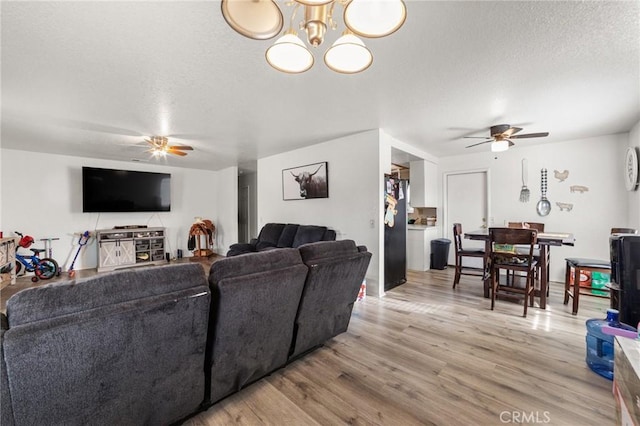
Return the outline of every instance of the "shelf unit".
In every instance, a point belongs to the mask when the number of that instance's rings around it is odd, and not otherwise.
[[[15,255],[17,246],[17,238],[13,237],[8,237],[6,238],[0,238],[0,269],[8,265],[12,266],[10,270],[7,274],[0,274],[0,283],[0,288],[1,288],[8,284],[15,284],[16,280],[16,264],[15,266],[16,259]]]
[[[131,228],[127,229],[119,229],[99,230],[96,232],[99,249],[98,250],[98,272],[106,271],[125,267],[138,266],[163,263],[166,262],[165,257],[165,228]]]

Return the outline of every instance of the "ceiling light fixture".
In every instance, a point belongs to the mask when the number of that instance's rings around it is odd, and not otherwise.
[[[494,152],[500,152],[507,151],[509,148],[509,141],[505,139],[501,139],[503,140],[497,140],[491,143],[491,151]]]
[[[329,68],[339,73],[352,74],[366,70],[373,63],[373,55],[358,36],[370,38],[378,38],[392,34],[402,26],[406,19],[406,7],[403,0],[288,0],[285,4],[292,7],[289,29],[266,51],[266,60],[274,68],[285,73],[303,73],[314,65],[314,57],[310,50],[298,36],[298,31],[304,31],[308,44],[315,48],[322,44],[328,28],[336,30],[338,26],[334,15],[336,4],[342,6],[345,29],[343,33],[327,51],[324,56],[324,61]],[[274,0],[222,0],[221,5],[222,13],[229,26],[242,35],[257,40],[266,40],[274,37],[282,31],[284,20],[281,9]],[[304,9],[304,15],[297,28],[293,25],[299,8]]]
[[[152,136],[144,141],[150,145],[149,151],[153,157],[157,158],[161,157],[165,157],[169,154],[180,156],[185,156],[188,154],[183,151],[191,151],[194,149],[190,146],[186,145],[170,145],[167,137],[159,136]]]

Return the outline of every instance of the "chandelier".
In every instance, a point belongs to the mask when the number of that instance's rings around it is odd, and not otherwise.
[[[274,68],[285,73],[301,73],[310,69],[314,63],[314,56],[306,45],[298,35],[299,31],[304,31],[308,45],[315,48],[321,45],[328,29],[336,30],[338,26],[336,19],[336,7],[340,5],[345,29],[342,34],[324,54],[324,62],[332,70],[340,73],[353,74],[366,70],[373,63],[373,55],[359,37],[378,38],[392,34],[402,26],[406,18],[406,7],[403,0],[285,0],[285,4],[292,9],[289,27],[266,52],[266,60]],[[271,39],[281,33],[284,26],[284,18],[281,9],[274,0],[222,0],[221,5],[222,13],[229,26],[242,35],[257,40]],[[294,24],[299,11],[301,20],[296,27]]]

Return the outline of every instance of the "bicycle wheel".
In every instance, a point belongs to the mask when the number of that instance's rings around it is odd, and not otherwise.
[[[22,263],[20,261],[16,261],[15,263],[16,267],[16,275],[19,275],[23,267]]]
[[[58,273],[59,267],[57,263],[54,259],[48,258],[42,258],[39,262],[35,271],[36,276],[44,281],[53,277]]]

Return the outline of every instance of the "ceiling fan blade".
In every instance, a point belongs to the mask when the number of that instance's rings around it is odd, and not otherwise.
[[[485,136],[481,137],[477,136],[479,137],[473,136],[465,136],[462,138],[469,138],[484,139],[489,139]]]
[[[171,150],[187,150],[191,151],[194,149],[190,146],[184,145],[170,145],[169,148]]]
[[[510,140],[508,140],[509,144],[509,147],[511,147],[515,145],[515,143]]]
[[[511,127],[504,132],[503,131],[503,135],[508,138],[522,130],[522,128],[516,127]]]
[[[152,138],[150,139],[145,139],[143,140],[154,148],[161,148],[167,144],[161,140],[155,139],[156,138]]]
[[[468,148],[476,146],[487,143],[493,142],[494,140],[492,139],[490,140],[488,140],[474,144],[467,146],[464,148]]]
[[[535,133],[516,135],[512,136],[511,138],[515,139],[518,138],[530,138],[545,137],[549,135],[549,132],[542,132],[540,133]]]
[[[185,156],[188,154],[186,153],[178,150],[174,150],[170,148],[166,152],[169,154],[181,156]]]

